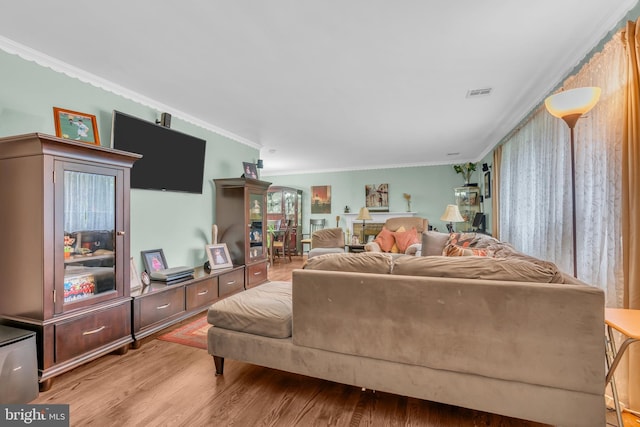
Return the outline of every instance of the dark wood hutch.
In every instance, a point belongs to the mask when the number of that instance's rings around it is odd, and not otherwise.
[[[216,193],[215,222],[218,228],[219,242],[226,243],[234,265],[244,265],[246,274],[245,283],[246,289],[267,282],[267,242],[268,236],[266,232],[266,194],[271,183],[251,178],[239,177],[241,178],[215,179]]]
[[[302,190],[289,187],[277,186],[270,186],[267,195],[267,216],[268,226],[274,221],[284,221],[290,229],[291,235],[291,248],[296,254],[301,255],[302,251],[301,237],[302,235]]]
[[[36,332],[40,389],[45,390],[51,386],[52,378],[79,365],[115,350],[125,354],[132,340],[129,277],[129,183],[130,169],[140,155],[41,134],[36,133],[0,139],[0,232],[7,244],[0,255],[0,321],[4,324]]]

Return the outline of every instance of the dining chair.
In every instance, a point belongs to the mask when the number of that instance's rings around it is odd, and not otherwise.
[[[288,258],[291,262],[290,235],[290,228],[281,224],[280,229],[278,230],[270,230],[269,235],[271,240],[270,243],[270,259],[271,265],[273,265],[275,258],[282,255],[283,259]]]

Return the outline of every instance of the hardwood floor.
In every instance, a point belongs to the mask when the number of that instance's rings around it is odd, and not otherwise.
[[[225,375],[215,377],[212,357],[204,350],[155,339],[160,333],[144,339],[140,348],[121,356],[113,354],[105,356],[55,378],[51,389],[31,403],[44,404],[62,403],[70,404],[71,426],[259,426],[436,426],[443,427],[488,426],[543,426],[539,424],[427,401],[368,390],[363,391],[359,388],[229,360],[225,360]],[[292,263],[278,262],[268,271],[270,280],[290,280],[292,269],[301,267],[304,261],[301,257],[295,257]]]

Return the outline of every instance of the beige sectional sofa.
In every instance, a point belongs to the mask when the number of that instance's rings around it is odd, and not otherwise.
[[[604,379],[604,295],[602,291],[566,277],[553,264],[517,256],[501,258],[483,257],[404,256],[396,257],[380,253],[322,255],[309,260],[305,269],[294,270],[291,289],[287,283],[268,283],[214,304],[209,311],[208,351],[214,358],[217,373],[222,374],[224,357],[352,385],[556,425],[571,426],[605,426]],[[252,291],[263,293],[258,298]]]

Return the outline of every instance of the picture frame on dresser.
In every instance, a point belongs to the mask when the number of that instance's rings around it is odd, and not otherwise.
[[[168,268],[165,256],[162,249],[155,249],[151,250],[141,251],[141,254],[145,271],[149,274],[156,271],[162,270]]]
[[[96,116],[89,114],[65,109],[58,107],[53,107],[54,121],[56,136],[67,139],[78,141],[95,145],[100,145]]]
[[[141,277],[142,276],[138,275],[137,270],[135,266],[134,258],[130,256],[130,290],[131,292],[136,291],[142,288],[142,284]]]
[[[221,244],[206,245],[205,248],[211,270],[224,269],[233,267],[233,265],[226,243],[219,243]]]

